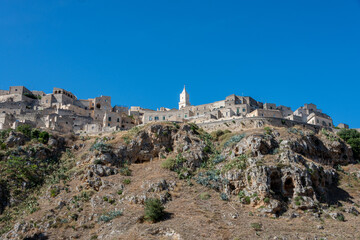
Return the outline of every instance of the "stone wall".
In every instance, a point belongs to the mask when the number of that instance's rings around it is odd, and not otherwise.
[[[305,128],[312,131],[316,132],[321,128],[318,126],[312,125],[301,122],[293,121],[285,119],[277,118],[265,117],[254,117],[252,118],[241,118],[225,120],[220,120],[204,123],[198,123],[199,126],[208,132],[212,132],[212,131],[228,129],[232,131],[239,131],[243,129],[258,128],[263,128],[267,125],[278,127],[294,127],[296,126]]]

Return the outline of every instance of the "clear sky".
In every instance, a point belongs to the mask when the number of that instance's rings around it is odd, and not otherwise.
[[[228,95],[233,94],[250,96],[259,101],[290,106],[294,110],[305,103],[314,103],[326,113],[333,117],[335,125],[341,122],[349,123],[351,127],[360,128],[359,94],[360,84],[360,0],[238,0],[230,1],[210,0],[206,1],[190,0],[172,1],[145,0],[111,1],[89,0],[50,0],[36,1],[0,0],[0,89],[7,89],[12,85],[24,85],[31,90],[42,90],[48,93],[56,86],[72,91],[78,98],[90,98],[102,95],[112,96],[112,105],[140,106],[155,109],[162,106],[173,108],[178,106],[179,96],[185,83],[193,105],[202,104],[224,99]]]

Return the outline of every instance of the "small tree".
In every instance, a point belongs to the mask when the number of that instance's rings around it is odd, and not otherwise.
[[[27,124],[23,124],[23,125],[18,126],[16,130],[19,132],[23,133],[26,137],[30,138],[31,136],[31,130],[32,130],[31,126]]]
[[[46,144],[48,142],[49,138],[49,133],[45,131],[41,132],[40,132],[38,140],[42,143]]]
[[[159,199],[151,198],[145,201],[145,214],[144,219],[154,222],[155,222],[159,221],[164,214],[164,207]]]
[[[31,139],[35,139],[39,138],[40,132],[40,130],[35,128],[33,130],[32,128],[31,135]]]

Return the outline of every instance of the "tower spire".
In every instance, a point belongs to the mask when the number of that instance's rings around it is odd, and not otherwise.
[[[183,108],[184,107],[189,106],[191,105],[189,101],[189,94],[187,93],[185,84],[184,83],[184,88],[181,94],[180,95],[179,109]]]

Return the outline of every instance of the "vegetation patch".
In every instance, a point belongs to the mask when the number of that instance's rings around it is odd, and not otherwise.
[[[230,148],[233,147],[236,143],[240,142],[245,136],[245,134],[237,134],[239,135],[235,135],[233,136],[223,144],[224,149],[225,148],[229,148],[228,147]]]
[[[360,159],[360,134],[357,130],[353,129],[343,129],[338,132],[339,137],[341,138],[350,145],[354,153],[354,157],[358,160]]]
[[[103,221],[101,222],[109,222],[114,219],[122,215],[122,212],[120,211],[111,211],[109,212],[104,214],[99,217],[98,220],[99,222]]]
[[[159,221],[164,215],[164,209],[165,209],[160,200],[155,198],[150,198],[145,201],[145,210],[144,219],[148,221],[155,222]]]

